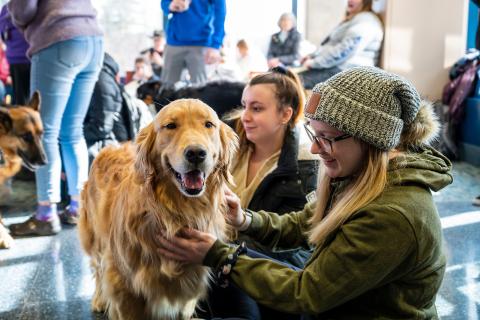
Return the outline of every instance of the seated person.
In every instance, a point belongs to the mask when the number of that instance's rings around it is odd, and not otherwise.
[[[345,20],[340,23],[327,37],[316,51],[302,59],[301,63],[303,68],[308,69],[298,73],[306,89],[312,89],[315,84],[326,80],[333,75],[343,70],[356,66],[374,66],[378,64],[379,56],[383,38],[383,26],[381,21],[377,15],[372,11],[372,0],[348,0]]]
[[[96,82],[88,110],[84,122],[84,134],[88,149],[89,159],[89,165],[102,148],[108,145],[114,145],[122,141],[117,138],[114,132],[114,128],[121,118],[122,100],[121,88],[118,82],[118,75],[119,67],[116,61],[107,53],[105,53],[103,65],[97,82]]]
[[[235,111],[226,117],[226,121],[232,123],[240,138],[240,147],[231,168],[235,184],[231,188],[240,198],[243,209],[274,211],[279,215],[302,209],[307,202],[307,195],[316,189],[318,159],[308,151],[309,144],[299,144],[299,136],[301,128],[297,125],[303,114],[304,94],[298,76],[280,66],[269,72],[254,76],[244,89],[242,100],[243,109]],[[224,302],[230,299],[238,301],[238,305],[249,304],[257,304],[241,291],[225,289],[213,286],[208,299],[209,307],[213,314],[200,314],[203,318],[233,316],[249,319],[257,319],[261,313],[261,319],[285,319],[271,310],[265,310],[259,306],[250,313],[243,313],[243,309],[235,310],[229,305],[228,310],[223,308]],[[308,249],[282,250],[274,251],[243,235],[239,240],[248,242],[249,248],[253,248],[265,255],[298,267],[303,267],[310,254]]]
[[[242,77],[242,81],[248,81],[251,77],[257,73],[265,72],[268,68],[266,59],[262,53],[258,50],[252,47],[247,44],[246,40],[242,39],[237,42],[237,63],[240,69],[240,72]]]
[[[136,57],[134,67],[134,72],[132,76],[132,80],[125,85],[125,89],[129,95],[136,98],[136,92],[139,86],[144,83],[150,81],[157,81],[161,80],[153,73],[152,67],[148,61],[143,57]]]
[[[296,17],[291,13],[283,13],[280,17],[278,24],[280,31],[272,35],[271,37],[267,55],[268,63],[268,67],[272,68],[280,65],[285,66],[298,66],[300,58],[299,48],[300,46],[301,36],[296,27]]]
[[[84,122],[84,134],[88,149],[89,161],[89,166],[103,147],[110,145],[116,145],[121,142],[133,140],[140,129],[152,121],[152,116],[143,102],[130,96],[125,92],[120,84],[118,75],[119,67],[116,61],[107,53],[105,53],[103,65],[97,82],[96,82],[88,110]]]
[[[237,62],[237,57],[235,52],[238,48],[230,48],[230,40],[226,37],[220,49],[220,60],[214,63],[207,65],[207,82],[222,81],[236,82],[245,80],[241,70]]]
[[[164,62],[163,59],[163,53],[166,41],[165,40],[165,35],[163,30],[155,30],[151,37],[153,41],[153,46],[149,48],[144,50],[140,53],[150,64],[155,75],[160,78]]]

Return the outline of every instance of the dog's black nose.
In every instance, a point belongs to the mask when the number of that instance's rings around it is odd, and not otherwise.
[[[185,157],[190,163],[197,164],[202,163],[206,158],[207,153],[206,152],[203,148],[197,147],[190,147],[186,149],[185,153]]]

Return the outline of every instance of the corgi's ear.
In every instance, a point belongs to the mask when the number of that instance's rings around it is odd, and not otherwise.
[[[13,121],[9,113],[7,108],[0,107],[0,133],[6,134],[7,133],[11,131],[13,126]]]
[[[38,112],[40,111],[41,102],[41,98],[40,93],[37,89],[33,94],[30,100],[29,105],[32,109]]]

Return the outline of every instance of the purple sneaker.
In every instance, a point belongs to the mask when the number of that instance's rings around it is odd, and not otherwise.
[[[79,216],[77,211],[70,208],[70,206],[67,206],[64,211],[60,214],[59,215],[60,220],[63,224],[72,225],[77,225]]]

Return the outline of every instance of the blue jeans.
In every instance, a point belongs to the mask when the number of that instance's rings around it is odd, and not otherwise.
[[[93,90],[103,63],[103,37],[78,37],[72,39],[56,43],[36,53],[32,57],[30,87],[32,95],[35,90],[39,90],[41,95],[41,105],[40,112],[44,128],[43,144],[47,155],[48,164],[39,168],[36,172],[37,201],[47,201],[54,203],[61,201],[60,184],[62,163],[60,152],[63,159],[67,181],[69,195],[78,196],[88,176],[88,154],[83,132],[83,123],[90,101]]]
[[[308,320],[308,318],[301,316],[277,311],[259,304],[233,283],[231,283],[225,288],[220,287],[218,284],[214,283],[209,288],[207,300],[201,302],[197,308],[196,315],[201,318],[207,319],[218,320],[222,319],[227,320],[266,320],[270,319],[281,320]],[[272,260],[296,271],[300,271],[301,269],[293,265],[272,258],[254,250],[247,248],[246,255],[252,258],[258,258]]]

